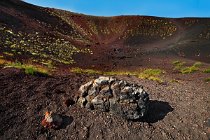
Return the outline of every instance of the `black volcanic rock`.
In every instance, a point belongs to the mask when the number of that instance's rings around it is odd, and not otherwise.
[[[89,82],[81,86],[79,90],[79,96],[78,103],[83,107],[90,109],[95,109],[107,112],[111,112],[119,115],[127,119],[129,119],[134,120],[139,119],[145,116],[147,112],[149,100],[149,96],[145,90],[144,91],[143,86],[138,86],[140,85],[130,83],[110,77],[99,77],[99,78]]]

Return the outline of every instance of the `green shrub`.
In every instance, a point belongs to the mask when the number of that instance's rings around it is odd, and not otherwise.
[[[177,60],[177,61],[172,62],[174,66],[174,70],[181,70],[182,68],[185,64],[185,62],[182,62]]]
[[[206,78],[205,81],[206,82],[210,82],[210,78]]]
[[[186,74],[195,72],[199,70],[199,67],[203,64],[200,62],[196,62],[191,66],[183,66],[187,63],[179,61],[175,61],[173,62],[172,62],[175,67],[174,66],[174,70],[177,70],[183,74]]]
[[[182,68],[180,71],[182,74],[186,74],[195,72],[199,70],[199,68],[193,65],[194,66],[186,67]]]
[[[202,66],[202,63],[200,62],[196,62],[192,65],[194,66],[198,68],[198,67]]]
[[[208,68],[203,71],[205,73],[210,73],[210,68]]]
[[[172,83],[179,83],[180,81],[176,79],[173,79],[169,81]]]
[[[14,54],[12,53],[7,52],[3,52],[4,54],[10,56],[14,56]]]
[[[160,74],[164,73],[165,72],[159,69],[147,69],[145,70],[138,75],[138,77],[142,79],[146,79],[159,82],[160,83],[164,82],[159,78]]]
[[[23,65],[19,62],[14,62],[10,63],[7,63],[5,67],[12,67],[22,69],[23,67]]]
[[[27,74],[33,75],[38,71],[32,67],[26,67],[25,70],[26,75]]]
[[[178,60],[172,62],[173,65],[176,65],[182,62]]]

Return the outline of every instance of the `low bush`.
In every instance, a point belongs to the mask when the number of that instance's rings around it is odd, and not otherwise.
[[[160,83],[164,82],[159,78],[160,74],[164,73],[165,72],[159,69],[147,69],[145,70],[139,74],[138,73],[138,77],[142,79],[146,79],[159,82]]]
[[[191,66],[185,66],[186,63],[181,61],[177,61],[179,60],[175,61],[172,62],[174,66],[174,70],[178,70],[179,72],[183,74],[187,74],[192,73],[198,71],[200,66],[202,66],[202,63],[200,62],[196,62]]]
[[[210,82],[210,78],[206,78],[205,81],[206,82]]]
[[[186,74],[195,72],[199,70],[199,68],[193,65],[194,66],[186,67],[182,68],[180,71],[182,74]]]
[[[193,66],[198,67],[202,66],[202,63],[200,62],[195,62],[193,65]]]
[[[172,62],[174,66],[174,70],[181,70],[181,69],[185,64],[185,62],[183,62],[176,60],[178,61],[174,61]]]
[[[205,73],[210,73],[210,68],[208,68],[203,71]]]

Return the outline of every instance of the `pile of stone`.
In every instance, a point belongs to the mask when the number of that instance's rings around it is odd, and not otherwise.
[[[127,119],[136,120],[134,119],[139,119],[145,116],[147,113],[149,101],[149,96],[147,93],[143,88],[143,86],[135,84],[129,83],[125,81],[110,77],[99,77],[99,78],[91,81],[81,86],[79,90],[79,98],[77,102],[83,107],[90,109],[95,109],[107,112],[111,112],[115,114],[117,114]]]

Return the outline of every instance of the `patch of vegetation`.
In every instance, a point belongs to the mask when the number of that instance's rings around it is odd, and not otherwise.
[[[164,73],[164,71],[159,69],[147,69],[142,72],[140,71],[108,71],[104,72],[96,70],[90,69],[73,68],[70,71],[74,73],[78,73],[82,74],[83,73],[93,75],[91,74],[106,75],[110,75],[114,76],[119,75],[126,75],[135,76],[141,79],[146,79],[159,82],[160,83],[164,82],[162,81],[164,80],[161,80],[159,76],[163,73]]]
[[[77,68],[72,68],[70,71],[74,73],[75,73],[84,74],[82,73],[89,74],[104,74],[100,71],[91,69],[84,69],[76,67]]]
[[[35,68],[34,70],[34,67],[26,67],[25,69],[25,73],[28,74],[33,75],[37,72]]]
[[[127,71],[107,71],[109,72],[104,72],[104,75],[124,75],[137,76],[138,75],[137,72]]]
[[[133,75],[137,76],[138,75],[137,72],[123,71],[107,71],[105,72],[97,70],[91,69],[83,69],[76,67],[78,68],[72,68],[70,71],[74,73],[78,73],[82,74],[83,73],[92,75],[91,74],[107,75],[114,75],[112,76],[117,75]]]
[[[210,73],[210,68],[208,68],[203,71],[205,73]]]
[[[14,54],[12,53],[7,52],[3,52],[4,54],[10,56],[14,56]]]
[[[206,82],[210,82],[210,78],[206,78],[205,81]]]
[[[183,74],[187,74],[195,72],[199,70],[199,68],[194,66],[189,66],[191,67],[185,67],[180,70],[181,73]]]
[[[4,66],[7,67],[11,67],[15,68],[22,69],[24,70],[26,74],[34,75],[35,74],[49,75],[49,70],[45,68],[40,66],[36,66],[29,64],[23,64],[19,62],[11,62],[13,63],[8,63]]]
[[[178,60],[176,61],[174,61],[172,62],[174,66],[174,70],[181,70],[185,64],[185,62],[182,62]]]
[[[178,70],[179,72],[183,74],[187,74],[192,73],[198,71],[200,66],[202,66],[202,63],[200,62],[196,62],[191,66],[185,66],[186,63],[181,61],[174,61],[172,62],[174,66],[174,70]]]
[[[173,79],[169,81],[172,83],[180,83],[180,81],[176,79]]]
[[[46,66],[51,69],[52,69],[56,68],[53,66],[53,61],[52,60],[49,60],[40,62],[42,64]],[[38,60],[38,62],[39,62],[39,61]]]
[[[4,65],[8,63],[10,63],[10,62],[4,59],[0,59],[0,65]]]
[[[142,79],[146,79],[159,82],[160,83],[164,82],[159,78],[160,74],[164,73],[165,72],[159,69],[147,69],[145,70],[137,76]]]
[[[172,22],[161,19],[157,19],[147,18],[148,19],[137,20],[136,23],[138,26],[132,28],[126,31],[125,35],[123,36],[124,40],[125,38],[143,36],[147,36],[157,38],[157,37],[161,39],[166,39],[166,38],[171,36],[176,32],[177,28]],[[133,25],[134,21],[127,19],[123,19],[127,21],[126,22],[125,25],[129,27]],[[145,26],[146,24],[147,26],[147,27]],[[131,21],[133,22],[128,22]]]
[[[46,59],[51,60],[55,62],[66,64],[70,64],[75,63],[74,58],[73,60],[73,55],[80,53],[87,54],[93,54],[93,52],[88,48],[80,48],[75,46],[69,41],[62,38],[58,38],[59,34],[55,33],[54,37],[49,33],[43,34],[36,32],[27,33],[20,31],[14,31],[14,33],[11,29],[7,28],[0,24],[0,29],[2,26],[2,30],[0,30],[0,35],[1,33],[0,39],[0,43],[2,47],[3,50],[7,50],[8,51],[2,53],[6,55],[9,57],[14,57],[14,54],[18,56],[19,55],[26,54],[24,55],[30,56],[30,58]]]
[[[195,62],[193,65],[193,66],[198,67],[202,66],[202,63],[200,62]]]

